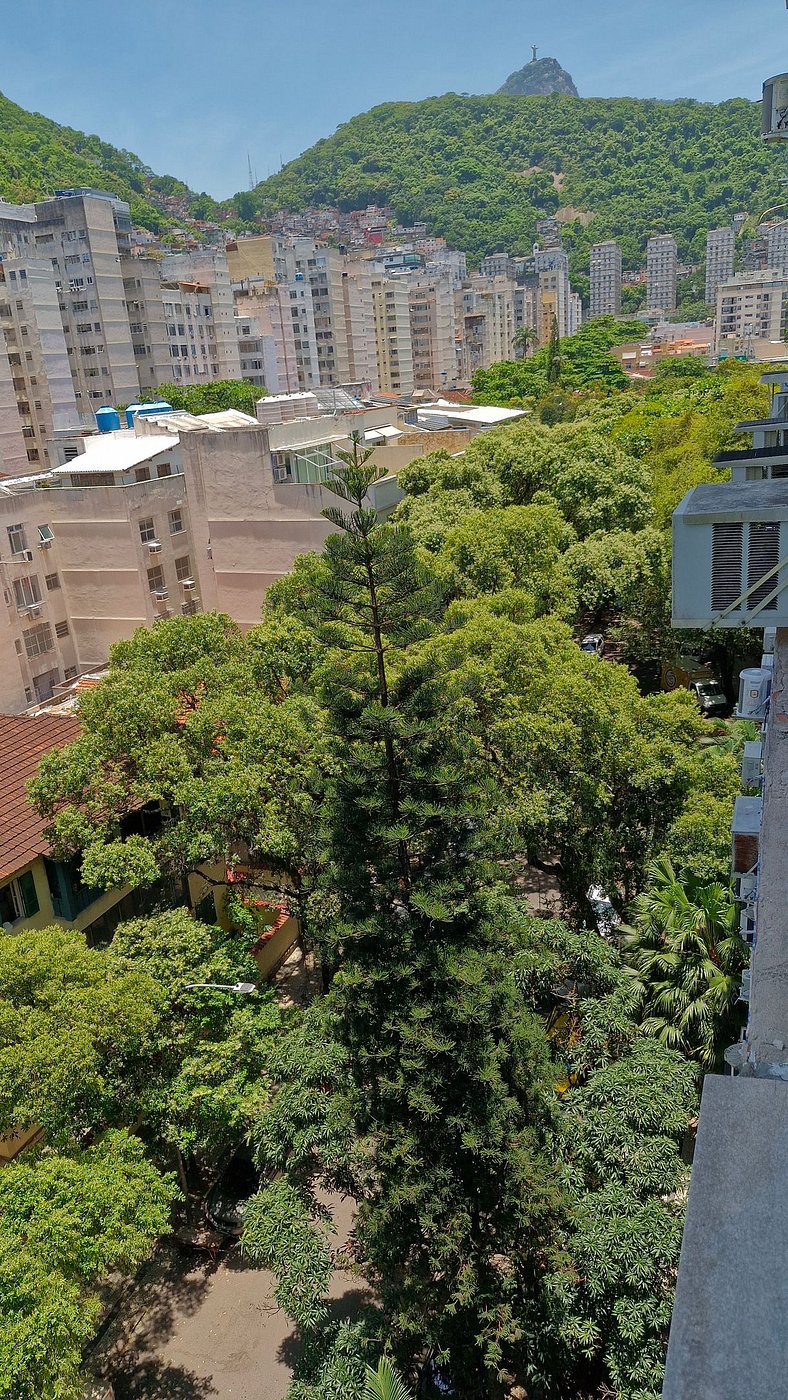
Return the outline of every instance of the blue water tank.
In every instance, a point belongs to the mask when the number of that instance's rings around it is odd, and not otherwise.
[[[167,401],[157,401],[152,403],[148,403],[141,405],[136,408],[136,417],[144,417],[158,415],[164,413],[173,412],[172,406]]]
[[[110,406],[104,406],[96,411],[95,416],[99,433],[108,433],[116,431],[120,428],[120,416],[116,409]]]
[[[142,405],[138,403],[134,403],[129,405],[128,405],[125,411],[126,424],[128,428],[133,427],[133,422],[135,414],[139,411]]]

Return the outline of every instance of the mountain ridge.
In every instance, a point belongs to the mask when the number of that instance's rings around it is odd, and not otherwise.
[[[534,49],[534,57],[520,69],[512,72],[498,90],[497,94],[518,96],[535,95],[546,95],[552,93],[563,93],[570,96],[580,97],[571,75],[554,58],[547,56],[541,59],[536,58],[536,49]]]

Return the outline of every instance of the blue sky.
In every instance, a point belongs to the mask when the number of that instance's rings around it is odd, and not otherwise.
[[[370,0],[101,0],[6,0],[2,26],[0,88],[9,98],[65,124],[88,130],[136,153],[159,173],[170,173],[220,198],[248,185],[247,152],[260,179],[358,112],[385,100],[411,100],[448,91],[490,92],[529,58],[531,42],[569,69],[582,96],[692,97],[717,101],[731,96],[758,97],[763,78],[788,69],[788,15],[782,0],[549,0]]]

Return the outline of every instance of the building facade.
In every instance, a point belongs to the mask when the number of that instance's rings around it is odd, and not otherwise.
[[[715,305],[717,288],[722,283],[727,283],[734,274],[735,244],[735,234],[732,226],[708,231],[706,249],[705,301],[707,305]]]
[[[417,277],[410,279],[408,289],[410,329],[413,354],[413,375],[415,388],[438,392],[455,384],[457,377],[457,361],[454,294],[450,281],[446,279],[429,280]]]
[[[410,395],[414,388],[414,373],[408,289],[404,280],[372,273],[370,281],[376,351],[378,388],[381,392],[396,395]]]
[[[592,245],[590,253],[590,314],[592,318],[599,316],[618,316],[621,312],[622,257],[620,245],[612,239]]]
[[[646,302],[647,310],[669,312],[676,309],[678,251],[675,238],[671,234],[654,235],[648,240],[647,251],[647,295]]]
[[[751,354],[754,340],[777,344],[785,341],[788,310],[788,276],[775,272],[740,273],[717,287],[715,344],[715,354]]]

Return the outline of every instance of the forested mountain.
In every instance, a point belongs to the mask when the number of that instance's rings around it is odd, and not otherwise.
[[[391,202],[402,222],[421,220],[475,259],[496,248],[527,252],[535,236],[535,220],[559,209],[576,214],[567,242],[583,260],[591,241],[614,235],[622,240],[625,265],[640,265],[646,238],[655,231],[675,232],[682,256],[703,257],[706,230],[744,209],[754,218],[781,198],[782,160],[759,139],[759,105],[738,99],[715,105],[688,100],[580,99],[557,95],[520,97],[447,95],[413,103],[387,103],[352,119],[243,198],[262,212],[325,204],[347,209]]]
[[[71,186],[89,186],[107,188],[130,203],[135,224],[156,230],[177,214],[208,218],[216,207],[208,196],[196,194],[173,176],[157,176],[133,153],[117,148],[94,136],[59,124],[39,114],[29,112],[0,94],[0,197],[11,202],[25,202],[44,198],[59,188]]]

